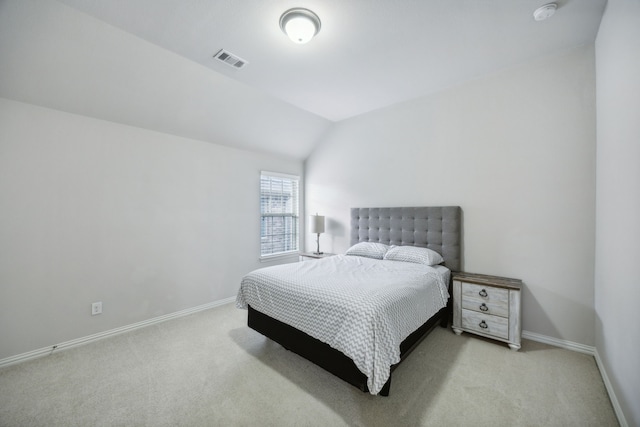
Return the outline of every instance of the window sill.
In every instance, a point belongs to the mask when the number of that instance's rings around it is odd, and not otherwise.
[[[299,254],[298,250],[294,252],[290,252],[270,255],[260,256],[258,260],[262,263],[292,259],[298,260]]]

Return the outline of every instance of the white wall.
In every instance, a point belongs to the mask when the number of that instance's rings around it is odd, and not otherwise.
[[[265,265],[259,263],[259,174],[262,169],[302,175],[302,161],[270,155],[259,154],[66,113],[0,98],[0,359],[222,299],[235,296],[242,274]],[[90,303],[103,301],[103,315],[90,317]]]
[[[596,347],[628,424],[632,426],[640,426],[640,334],[637,329],[640,324],[640,281],[636,267],[640,253],[640,3],[636,0],[609,0],[596,42],[597,96],[597,171],[595,293],[596,325]]]
[[[587,345],[594,345],[593,274],[594,248],[595,149],[594,50],[589,46],[511,69],[426,97],[367,114],[336,124],[332,131],[306,161],[306,211],[327,215],[329,228],[320,240],[325,251],[343,252],[349,246],[349,207],[379,206],[461,205],[464,219],[464,270],[518,278],[524,280],[523,325],[525,330]],[[313,248],[313,239],[307,235],[306,248]]]

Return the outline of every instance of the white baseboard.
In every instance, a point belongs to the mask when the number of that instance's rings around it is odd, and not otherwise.
[[[35,350],[6,358],[0,360],[0,368],[4,367],[51,354],[58,351],[82,345],[119,334],[185,316],[235,301],[236,296],[212,302],[154,318],[110,330],[84,337],[68,341],[55,345]]]
[[[600,372],[615,413],[621,427],[629,427],[616,396],[612,385],[609,379],[602,361],[598,353],[597,348],[590,346],[556,338],[543,335],[527,331],[522,331],[522,338],[570,350],[579,352],[593,356],[595,358],[596,364]]]
[[[603,363],[598,352],[596,347],[594,356],[598,367],[602,377],[613,407],[619,423],[621,427],[628,427],[628,424],[618,400],[615,394],[611,381],[610,381]]]
[[[522,338],[566,349],[586,354],[593,356],[595,355],[595,347],[569,341],[527,331],[522,331]]]

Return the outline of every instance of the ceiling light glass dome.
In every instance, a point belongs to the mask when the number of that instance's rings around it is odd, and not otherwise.
[[[310,10],[302,8],[293,8],[284,12],[280,18],[280,27],[285,34],[294,42],[298,44],[304,44],[308,42],[319,32],[321,24],[320,20],[316,14]]]

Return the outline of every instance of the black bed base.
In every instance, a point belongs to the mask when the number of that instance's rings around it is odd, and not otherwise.
[[[248,326],[283,346],[287,349],[294,352],[358,388],[364,392],[368,392],[367,378],[356,366],[352,360],[341,352],[297,329],[270,317],[248,306]],[[442,327],[447,327],[450,313],[450,305],[442,309],[404,340],[400,345],[401,357],[401,363],[428,334],[439,321]],[[388,396],[390,391],[391,375],[379,394],[383,396]],[[400,364],[391,365],[391,373]]]

